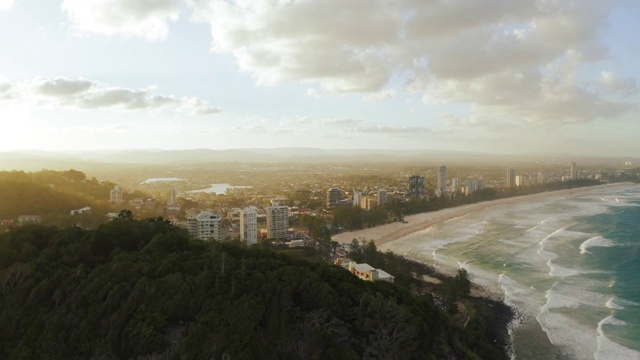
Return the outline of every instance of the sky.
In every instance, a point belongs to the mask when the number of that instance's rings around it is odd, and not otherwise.
[[[0,151],[22,150],[211,149],[302,147],[349,149],[404,149],[514,153],[557,153],[614,156],[637,156],[640,152],[640,21],[640,2],[633,0],[165,0],[0,0]]]

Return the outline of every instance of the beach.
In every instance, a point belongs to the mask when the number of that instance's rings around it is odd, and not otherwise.
[[[429,212],[406,216],[403,222],[397,222],[360,230],[345,232],[338,234],[332,236],[332,240],[342,243],[350,243],[353,239],[370,241],[373,240],[377,246],[396,240],[416,232],[424,230],[434,225],[441,223],[492,207],[515,204],[532,201],[541,201],[553,198],[559,198],[596,190],[620,187],[627,187],[634,184],[630,183],[613,183],[593,186],[551,191],[487,201]]]

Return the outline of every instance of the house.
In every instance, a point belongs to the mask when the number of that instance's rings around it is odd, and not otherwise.
[[[389,282],[394,283],[395,277],[381,269],[376,269],[369,265],[365,263],[359,264],[347,258],[339,258],[334,261],[334,264],[339,265],[348,270],[353,274],[363,280],[368,281],[385,281]]]
[[[37,215],[21,215],[18,217],[18,221],[19,225],[32,224],[39,224],[41,221],[41,216]]]
[[[88,206],[80,209],[72,210],[70,211],[70,215],[85,214],[91,214],[92,212],[92,208]]]

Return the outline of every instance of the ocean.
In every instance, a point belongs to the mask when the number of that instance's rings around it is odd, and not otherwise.
[[[462,266],[469,272],[471,280],[491,291],[503,294],[506,303],[517,309],[518,315],[511,328],[513,357],[517,359],[640,359],[640,185],[627,187],[599,188],[575,194],[493,207],[442,223],[381,246],[382,251],[388,250],[433,265],[442,272],[453,274]]]

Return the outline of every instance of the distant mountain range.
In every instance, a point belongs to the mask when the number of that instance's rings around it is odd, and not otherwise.
[[[48,169],[55,170],[92,165],[107,164],[133,165],[137,164],[164,165],[212,163],[282,163],[286,162],[323,163],[333,163],[340,164],[356,162],[387,163],[414,163],[418,165],[443,163],[464,165],[469,164],[516,164],[526,162],[564,163],[574,161],[582,163],[592,163],[621,166],[630,160],[635,166],[640,162],[640,158],[622,157],[600,157],[564,154],[534,154],[528,155],[516,154],[510,155],[490,153],[442,151],[434,150],[393,150],[371,149],[328,149],[306,148],[279,148],[271,149],[249,148],[245,149],[215,150],[209,149],[175,150],[138,150],[51,152],[33,150],[0,152],[0,170],[18,169],[23,170],[33,170]]]

